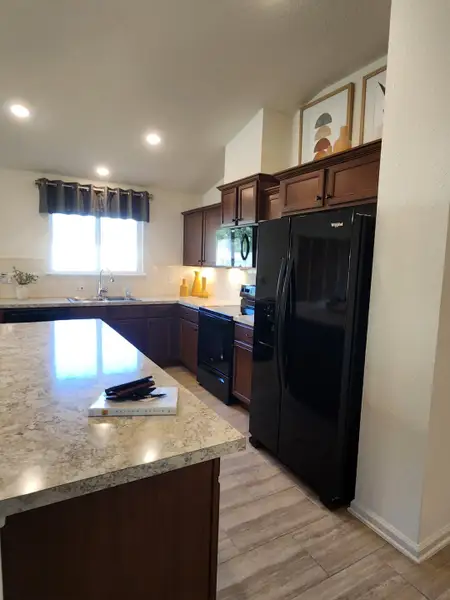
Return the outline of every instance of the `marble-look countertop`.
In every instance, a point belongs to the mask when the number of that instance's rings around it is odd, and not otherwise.
[[[8,515],[216,458],[245,448],[245,437],[237,431],[101,320],[64,321],[0,325],[0,506],[0,519]],[[174,416],[88,418],[87,410],[105,388],[152,374],[158,385],[179,387],[178,414]]]
[[[177,296],[156,296],[152,297],[142,297],[136,302],[127,300],[110,302],[91,300],[84,302],[71,302],[66,298],[32,298],[25,300],[17,300],[13,298],[5,299],[0,299],[0,309],[27,308],[39,308],[66,307],[115,306],[125,305],[130,306],[144,304],[173,304],[177,303],[198,308],[215,305],[222,306],[231,304],[229,300],[220,300],[213,297],[209,298],[187,297],[181,298]]]
[[[68,307],[67,306],[82,308],[82,307],[103,306],[119,306],[124,305],[131,306],[145,304],[173,304],[178,303],[189,307],[196,308],[205,307],[212,308],[217,312],[221,312],[224,314],[230,314],[222,309],[231,309],[234,320],[248,325],[253,326],[254,319],[252,315],[240,315],[240,307],[227,300],[221,300],[214,297],[206,298],[188,297],[164,296],[146,297],[140,298],[138,302],[128,301],[108,303],[103,301],[94,301],[75,303],[70,302],[67,298],[33,298],[25,300],[7,299],[0,299],[0,309],[35,308]]]

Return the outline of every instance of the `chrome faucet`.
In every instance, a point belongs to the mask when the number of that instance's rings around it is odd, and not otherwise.
[[[115,280],[112,271],[109,269],[101,269],[99,275],[97,294],[97,298],[100,300],[103,300],[108,291],[108,288],[103,286],[103,274],[104,272],[108,272],[110,276],[109,280],[112,284]]]

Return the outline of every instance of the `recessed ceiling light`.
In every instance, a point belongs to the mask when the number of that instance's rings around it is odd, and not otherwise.
[[[103,166],[98,166],[96,169],[96,173],[101,177],[107,177],[110,173],[109,169],[107,167]]]
[[[150,133],[146,136],[146,140],[149,145],[155,146],[160,144],[162,140],[161,141],[161,137],[156,133]]]
[[[11,104],[9,108],[10,112],[16,117],[20,119],[25,119],[30,117],[30,110],[25,106],[21,104]]]

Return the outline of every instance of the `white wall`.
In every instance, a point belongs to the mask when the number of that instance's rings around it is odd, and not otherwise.
[[[36,179],[43,176],[69,180],[60,176],[45,175],[41,173],[7,170],[0,170],[0,272],[10,272],[13,264],[18,268],[39,272],[42,276],[37,284],[32,287],[32,294],[37,297],[59,297],[69,295],[75,295],[79,286],[85,286],[85,293],[94,294],[97,279],[93,276],[68,276],[46,275],[49,240],[49,217],[38,213],[39,202],[38,190],[34,183]],[[116,283],[110,285],[110,289],[119,293],[127,286],[137,295],[164,295],[178,293],[182,268],[182,211],[200,203],[200,197],[165,190],[151,189],[154,197],[150,207],[150,224],[144,224],[144,266],[146,276],[117,277]],[[14,287],[10,285],[0,285],[0,297],[14,297]],[[98,182],[85,180],[82,182],[105,185],[105,181]],[[109,182],[111,186],[129,187],[128,185]]]
[[[276,111],[264,109],[263,126],[263,133],[261,155],[261,172],[270,174],[284,169],[288,167],[290,158],[292,129],[292,120],[291,116]]]
[[[450,173],[447,156],[448,138],[447,116],[450,81],[447,75],[450,44],[446,31],[450,12],[447,0],[425,3],[420,0],[393,0],[392,7],[384,130],[378,200],[377,223],[367,348],[356,496],[353,504],[354,510],[398,540],[402,547],[417,556],[442,534],[450,532],[450,481],[448,466],[450,454],[450,379],[448,374],[450,361],[450,251],[448,246],[450,189]]]
[[[243,178],[261,171],[262,144],[263,134],[263,110],[261,109],[233,139],[226,145],[225,152],[224,183],[226,183]]]
[[[383,56],[377,60],[367,65],[361,69],[336,82],[317,93],[310,101],[313,101],[349,83],[353,82],[355,86],[354,108],[353,115],[352,146],[359,145],[361,110],[362,96],[363,76],[387,64],[387,56]],[[292,141],[289,166],[294,166],[298,165],[299,150],[300,110],[298,110],[295,115],[292,121]]]
[[[223,178],[213,185],[208,191],[203,194],[201,204],[203,206],[207,206],[219,203],[221,202],[221,192],[216,188],[224,183]]]

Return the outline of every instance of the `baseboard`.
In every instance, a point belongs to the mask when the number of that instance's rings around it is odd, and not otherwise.
[[[420,563],[426,560],[450,543],[450,524],[435,534],[426,538],[423,542],[419,543],[414,542],[382,518],[373,512],[362,508],[353,502],[349,508],[349,512],[359,520],[374,531],[398,550],[416,563]]]

